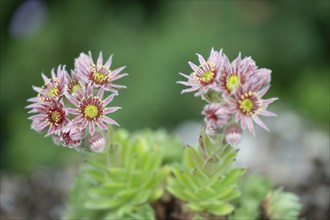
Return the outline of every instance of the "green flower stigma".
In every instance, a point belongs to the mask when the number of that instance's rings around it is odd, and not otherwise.
[[[77,91],[82,89],[81,85],[78,83],[76,84],[74,84],[71,88],[71,94],[75,93]]]
[[[93,73],[93,79],[95,82],[100,84],[105,82],[108,78],[105,74],[106,73],[104,73],[100,71],[97,71]]]
[[[89,117],[90,119],[94,119],[98,114],[99,113],[98,108],[94,105],[90,105],[92,104],[88,105],[87,105],[84,110],[85,117]]]
[[[207,71],[206,73],[205,71],[201,77],[197,77],[195,73],[195,76],[197,81],[204,83],[211,83],[214,79],[214,75],[215,75],[213,71]]]
[[[59,122],[61,118],[61,114],[57,111],[53,111],[51,114],[51,118],[55,124]]]
[[[48,99],[50,97],[57,97],[59,95],[59,91],[57,87],[53,87],[48,91],[47,95]]]
[[[245,100],[241,101],[240,106],[243,111],[243,112],[247,112],[247,113],[251,111],[254,106],[253,101],[250,99],[243,99]]]
[[[226,83],[226,87],[230,92],[237,88],[238,88],[239,82],[239,77],[236,75],[233,75],[229,76]]]

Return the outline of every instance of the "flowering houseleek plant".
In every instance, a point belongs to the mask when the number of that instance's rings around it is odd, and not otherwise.
[[[278,98],[264,98],[270,87],[271,71],[264,68],[258,68],[252,58],[238,56],[232,63],[223,52],[212,50],[207,60],[197,53],[199,64],[188,62],[193,72],[189,74],[179,73],[187,80],[177,82],[186,86],[182,93],[192,92],[207,102],[201,113],[204,117],[204,124],[201,130],[198,146],[182,146],[178,139],[170,136],[163,131],[143,131],[130,134],[122,129],[115,131],[113,125],[119,125],[110,115],[121,108],[111,105],[112,100],[118,95],[118,89],[126,87],[113,82],[127,75],[121,71],[126,67],[112,68],[112,54],[103,65],[103,56],[101,52],[94,63],[91,53],[81,53],[74,63],[74,69],[68,73],[64,65],[52,70],[50,79],[43,73],[44,86],[32,88],[38,93],[36,97],[28,99],[32,122],[31,127],[38,132],[44,132],[46,137],[50,135],[56,144],[81,151],[87,157],[75,181],[69,197],[67,210],[63,219],[217,219],[297,219],[301,206],[297,196],[272,187],[268,180],[253,174],[245,180],[240,180],[248,168],[235,166],[234,162],[238,152],[238,145],[242,138],[242,132],[246,129],[255,135],[255,123],[268,131],[260,116],[277,116],[266,108]]]

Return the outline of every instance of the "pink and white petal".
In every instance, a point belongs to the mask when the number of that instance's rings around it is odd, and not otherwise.
[[[198,58],[201,65],[205,64],[206,62],[202,55],[201,55],[197,53]]]
[[[93,96],[93,88],[91,84],[90,83],[87,87],[87,95],[88,97]]]
[[[245,117],[247,127],[251,133],[255,136],[255,131],[252,119],[249,117]]]
[[[257,115],[253,115],[255,116],[252,116],[252,119],[261,127],[268,131],[269,131],[268,127],[265,125]]]
[[[80,103],[79,101],[72,96],[68,95],[67,94],[67,99],[73,104],[78,107],[79,107]],[[77,91],[76,95],[78,93]]]
[[[239,69],[241,62],[241,54],[240,52],[238,56],[233,62],[232,60],[232,64],[231,64],[235,72],[236,71]]]
[[[111,107],[109,108],[105,108],[103,112],[103,114],[109,114],[114,112],[122,108],[120,107]]]
[[[243,129],[246,129],[246,125],[247,117],[243,116],[239,114],[239,116],[241,123]]]
[[[125,76],[129,76],[128,75],[127,73],[123,73],[123,74],[114,75],[111,79],[110,77],[110,81],[114,81],[119,79]]]
[[[28,118],[28,119],[33,120],[45,120],[46,117],[45,114],[37,114],[39,115],[35,115]]]
[[[101,100],[102,98],[104,93],[104,89],[101,87],[98,92],[97,94],[97,98],[98,96]]]
[[[79,116],[75,118],[71,121],[71,125],[76,125],[80,123],[84,120],[84,118],[80,116]]]
[[[263,88],[257,93],[259,97],[263,97],[269,89],[270,87],[270,85],[269,85],[267,86],[266,86]]]
[[[88,123],[87,120],[85,120],[81,122],[80,126],[79,126],[81,130],[84,130],[86,127]]]
[[[198,87],[190,87],[192,88],[185,89],[181,91],[181,95],[182,94],[190,92],[193,92],[199,89]]]
[[[128,88],[126,86],[112,83],[108,85],[114,88],[122,89],[123,88]]]
[[[88,74],[91,67],[91,65],[89,65],[84,62],[81,61],[83,60],[77,60],[77,65],[76,67],[79,72],[84,75],[87,75]]]
[[[258,113],[258,114],[269,117],[270,116],[276,116],[278,115],[272,112],[270,112],[266,110],[260,110]]]
[[[199,70],[199,67],[193,63],[189,61],[188,63],[195,73],[196,72]]]
[[[100,52],[97,60],[97,66],[99,66],[103,64],[103,57],[102,52]]]
[[[115,95],[116,94],[112,94],[109,96],[103,101],[105,106],[109,104],[113,99]]]
[[[119,124],[117,122],[110,118],[106,116],[104,116],[100,119],[103,121],[107,123],[112,124],[119,126]]]
[[[120,67],[112,71],[111,74],[114,76],[121,72],[122,70],[126,68],[126,66],[121,66],[123,67]]]
[[[34,86],[32,86],[33,90],[37,92],[37,93],[41,93],[42,92],[42,88]]]
[[[88,122],[89,126],[89,131],[91,135],[93,135],[95,131],[95,125],[94,121],[90,121]]]
[[[276,98],[272,98],[264,100],[262,100],[262,105],[266,106],[277,100],[278,100],[277,96]]]
[[[84,98],[84,94],[86,89],[86,86],[83,86],[82,89],[78,90],[76,90],[76,92],[71,95],[75,97],[77,98],[75,99],[82,100]]]
[[[34,123],[32,123],[31,128],[39,132],[40,131],[41,131],[48,126],[48,123],[44,121],[44,122],[38,124]]]
[[[67,118],[64,118],[64,121],[62,122],[62,126],[66,125],[71,121]]]
[[[105,91],[109,91],[117,95],[119,95],[117,93],[119,92],[115,89],[111,87],[113,84],[109,84],[107,85],[106,85],[103,87]]]
[[[180,75],[188,79],[192,78],[190,77],[192,76],[184,74],[180,72],[179,73]]]
[[[192,86],[192,82],[188,81],[189,82],[185,81],[177,81],[177,84],[181,84],[187,86]],[[194,82],[194,84],[195,84],[195,83]]]
[[[71,114],[76,115],[80,115],[80,111],[77,109],[70,108],[66,108],[66,111]]]
[[[26,100],[29,102],[39,102],[39,97],[33,97]]]
[[[55,126],[50,126],[50,128],[48,130],[47,134],[44,136],[46,137],[52,134],[53,134],[56,129]]]
[[[48,77],[43,73],[41,74],[43,79],[45,83],[46,84],[47,84],[51,83]]]
[[[207,91],[207,88],[205,87],[201,87],[203,88],[199,88],[198,91],[193,95],[196,97],[200,96],[201,95]]]
[[[95,124],[103,130],[107,130],[107,126],[99,120],[94,122],[97,123]]]
[[[110,55],[110,56],[106,62],[105,65],[106,67],[110,68],[112,63],[112,59],[113,55]]]
[[[39,103],[33,102],[35,103],[30,104],[24,108],[33,108],[42,107],[40,103]]]

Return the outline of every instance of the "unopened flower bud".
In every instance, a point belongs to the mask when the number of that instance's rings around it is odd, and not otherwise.
[[[211,135],[216,135],[227,123],[229,119],[229,113],[227,109],[227,107],[222,104],[217,103],[213,103],[205,106],[202,113],[205,117],[204,119],[206,126],[205,125],[205,130],[206,134]]]
[[[242,134],[242,130],[240,126],[237,124],[230,124],[225,130],[225,136],[226,142],[232,146],[232,147],[236,147],[236,145],[240,142]]]
[[[104,136],[101,132],[95,132],[94,134],[89,137],[88,136],[87,143],[88,146],[92,151],[97,152],[102,152],[104,149],[106,144],[106,140]]]

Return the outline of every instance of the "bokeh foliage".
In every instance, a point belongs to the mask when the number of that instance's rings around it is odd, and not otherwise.
[[[0,6],[1,32],[0,89],[1,125],[0,130],[1,152],[1,167],[17,171],[29,171],[38,165],[61,164],[73,156],[71,151],[54,147],[51,141],[30,130],[27,118],[26,99],[35,95],[30,86],[42,84],[41,72],[49,73],[51,69],[59,64],[66,64],[69,69],[73,67],[73,59],[83,52],[91,50],[95,57],[100,50],[106,56],[114,54],[114,67],[126,65],[129,76],[119,81],[129,88],[120,92],[120,96],[114,100],[114,105],[122,106],[123,110],[113,115],[120,125],[130,130],[147,127],[154,128],[162,127],[171,128],[188,119],[202,120],[199,113],[203,104],[190,95],[178,95],[183,87],[174,83],[180,79],[178,72],[190,73],[187,61],[196,61],[195,51],[207,57],[211,47],[223,49],[232,59],[241,51],[243,56],[252,56],[259,66],[273,69],[272,87],[270,96],[277,96],[286,104],[327,127],[329,120],[329,19],[329,1],[156,1],[44,1],[47,11],[43,24],[35,32],[22,36],[14,36],[9,32],[11,23],[17,8],[25,1],[16,1],[2,0]]]

